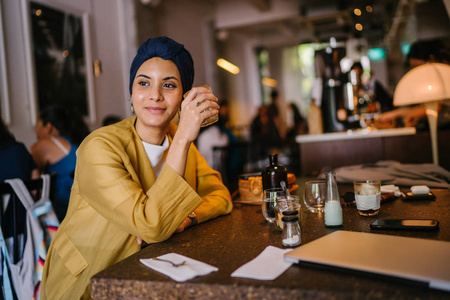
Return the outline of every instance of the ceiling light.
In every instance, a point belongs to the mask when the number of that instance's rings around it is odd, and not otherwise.
[[[261,79],[261,83],[266,86],[272,87],[273,88],[277,87],[277,81],[275,79],[267,77],[264,77]]]
[[[380,48],[372,48],[367,51],[367,54],[371,61],[380,61],[384,59],[385,57],[385,53],[384,49]]]
[[[331,37],[330,40],[330,47],[335,48],[336,48],[337,44],[336,38],[335,37]]]
[[[224,59],[221,58],[217,60],[217,65],[220,67],[233,74],[237,74],[240,72],[240,68]]]
[[[356,16],[360,16],[361,14],[361,10],[357,8],[355,10],[354,8],[354,13]]]
[[[355,26],[356,30],[361,31],[363,30],[363,26],[359,23],[355,24]]]
[[[366,11],[370,13],[373,11],[373,10],[372,6],[366,6]]]

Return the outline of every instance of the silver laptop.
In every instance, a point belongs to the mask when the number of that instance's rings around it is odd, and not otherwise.
[[[337,231],[301,246],[284,255],[285,261],[297,263],[303,262],[341,268],[378,274],[427,283],[430,288],[450,291],[450,242],[368,233],[345,231]]]

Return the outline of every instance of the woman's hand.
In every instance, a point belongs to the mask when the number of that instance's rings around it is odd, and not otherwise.
[[[180,233],[184,231],[184,230],[192,225],[192,221],[188,216],[180,225],[176,230],[175,233]],[[145,246],[145,244],[141,238],[137,237],[136,240],[138,244],[142,246],[144,244]]]
[[[407,107],[395,109],[394,110],[383,113],[378,117],[377,122],[384,123],[390,122],[394,122],[398,118],[402,118],[405,127],[411,127],[416,125],[418,121],[426,117],[426,113],[424,105],[418,105],[420,106]]]
[[[180,233],[184,231],[184,229],[188,228],[192,224],[192,220],[190,218],[186,218],[180,225],[176,230],[175,233]]]
[[[205,87],[195,87],[189,91],[181,104],[180,120],[178,126],[177,135],[181,135],[188,143],[192,142],[197,138],[200,128],[201,123],[207,118],[212,116],[218,114],[220,106],[217,103],[218,99],[214,95],[211,90]]]
[[[400,108],[385,112],[378,116],[377,122],[378,121],[382,123],[388,122],[392,122],[396,120],[397,118],[402,117],[403,117],[406,112],[405,113],[405,108]]]
[[[182,100],[180,118],[177,131],[174,136],[173,140],[166,159],[166,164],[168,165],[180,175],[184,177],[187,155],[191,144],[198,136],[201,124],[203,120],[218,113],[219,105],[216,103],[218,99],[212,94],[210,90],[204,87],[196,87],[191,90],[183,101]],[[210,110],[207,108],[213,108]]]
[[[410,127],[414,126],[421,120],[425,118],[426,118],[426,111],[425,106],[421,105],[419,106],[411,107],[407,112],[404,117],[403,122],[406,127]]]

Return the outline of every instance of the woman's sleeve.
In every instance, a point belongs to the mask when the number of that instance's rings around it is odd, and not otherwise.
[[[128,155],[120,147],[101,138],[91,138],[79,148],[77,155],[77,165],[75,179],[78,190],[79,196],[95,209],[98,213],[123,230],[149,243],[163,241],[170,237],[190,212],[194,211],[203,201],[182,177],[167,165],[163,169],[158,179],[147,191],[143,190],[139,176],[144,170],[139,170],[144,164],[140,164],[135,169]],[[150,168],[147,172],[153,172]]]
[[[220,173],[212,169],[194,146],[191,147],[196,156],[197,174],[197,193],[202,198],[203,202],[195,211],[197,218],[200,223],[219,216],[230,213],[233,207],[230,194],[228,190],[222,181]]]

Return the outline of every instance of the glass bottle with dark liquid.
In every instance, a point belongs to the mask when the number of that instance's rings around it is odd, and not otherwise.
[[[281,183],[284,180],[286,187],[288,186],[287,177],[287,170],[285,166],[278,163],[278,154],[273,154],[269,156],[269,165],[265,166],[262,171],[261,176],[262,174],[263,188],[264,190],[274,188],[282,188]]]

